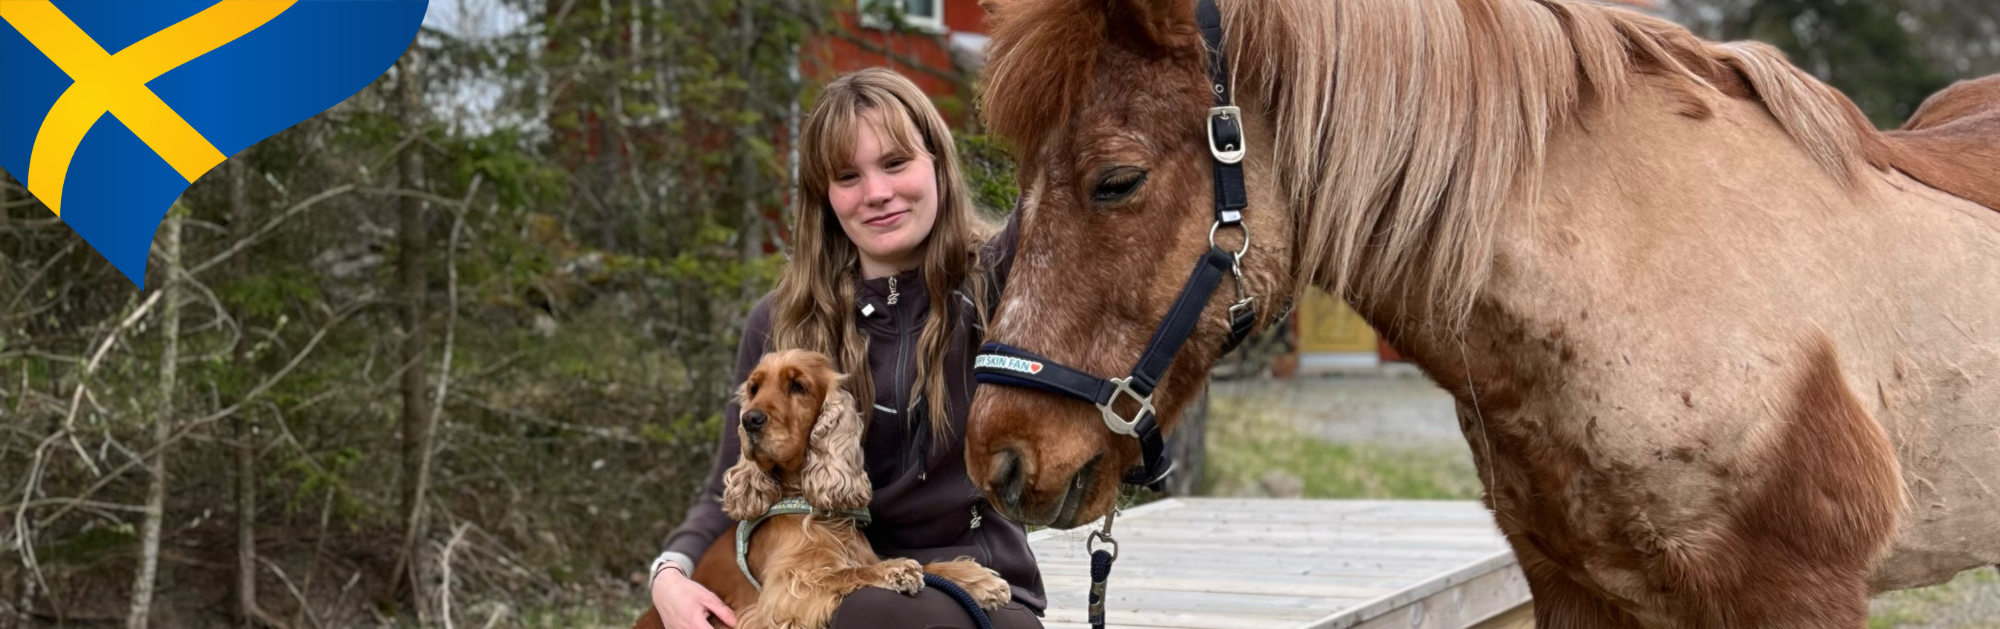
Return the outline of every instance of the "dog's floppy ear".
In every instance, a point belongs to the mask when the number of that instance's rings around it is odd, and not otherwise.
[[[725,485],[722,500],[722,508],[726,515],[737,520],[751,520],[763,515],[779,498],[780,488],[776,480],[768,472],[757,467],[750,453],[747,440],[741,440],[738,462],[726,471],[724,478]],[[738,387],[739,406],[747,406],[749,399],[747,392],[748,384],[747,378],[745,384]]]
[[[812,430],[800,488],[805,500],[817,510],[844,510],[865,508],[872,498],[872,490],[863,465],[862,435],[864,426],[851,394],[837,386],[825,396],[821,411]]]
[[[722,510],[731,518],[739,521],[756,519],[764,514],[778,499],[780,487],[770,474],[756,466],[747,454],[725,472],[725,486],[722,499]]]

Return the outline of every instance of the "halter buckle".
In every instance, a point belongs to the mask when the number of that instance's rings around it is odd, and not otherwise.
[[[1142,396],[1129,386],[1133,378],[1128,376],[1121,378],[1114,378],[1107,380],[1116,387],[1108,401],[1097,405],[1108,429],[1115,433],[1130,436],[1137,437],[1136,427],[1140,420],[1155,412],[1150,395]],[[1122,395],[1128,395],[1140,404],[1140,409],[1133,419],[1127,420],[1119,414],[1113,407]]]
[[[1246,145],[1240,110],[1236,105],[1214,107],[1210,108],[1207,127],[1209,147],[1213,156],[1217,161],[1228,164],[1240,163],[1246,153]]]

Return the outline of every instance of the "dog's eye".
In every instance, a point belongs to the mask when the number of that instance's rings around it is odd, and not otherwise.
[[[806,388],[802,381],[798,380],[791,381],[789,386],[791,395],[802,395],[806,393]]]
[[[748,392],[751,397],[755,397],[757,395],[759,388],[759,384],[753,383],[747,388]]]

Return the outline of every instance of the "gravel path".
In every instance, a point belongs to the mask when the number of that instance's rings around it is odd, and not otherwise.
[[[1368,443],[1385,446],[1420,448],[1465,448],[1451,397],[1423,376],[1410,372],[1406,375],[1301,377],[1288,380],[1257,380],[1214,382],[1210,393],[1219,399],[1226,397],[1279,412],[1292,418],[1303,431],[1338,443]]]

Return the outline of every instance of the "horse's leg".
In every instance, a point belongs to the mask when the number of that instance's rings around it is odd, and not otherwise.
[[[1644,629],[1642,625],[1631,615],[1572,579],[1560,567],[1540,555],[1538,551],[1515,544],[1516,552],[1529,585],[1534,608],[1536,629]]]

